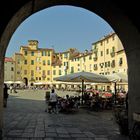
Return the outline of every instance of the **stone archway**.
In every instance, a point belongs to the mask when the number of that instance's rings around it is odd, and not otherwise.
[[[12,35],[18,26],[28,17],[36,12],[49,7],[59,5],[69,5],[84,8],[91,11],[95,13],[104,19],[110,24],[117,34],[121,40],[125,49],[126,53],[129,71],[128,70],[129,79],[128,84],[129,82],[129,105],[130,103],[129,112],[129,118],[131,122],[133,112],[140,112],[140,107],[139,109],[140,101],[140,96],[139,91],[140,93],[139,85],[140,81],[140,77],[139,73],[140,69],[139,63],[140,65],[140,34],[137,27],[133,24],[131,19],[129,19],[127,15],[126,15],[117,7],[118,5],[111,2],[107,0],[103,1],[95,0],[85,0],[87,1],[76,0],[26,0],[27,3],[19,2],[14,1],[13,3],[17,4],[14,8],[10,14],[10,9],[6,20],[4,19],[6,16],[2,19],[3,18],[0,19],[5,21],[2,25],[2,30],[0,30],[0,71],[1,69],[0,78],[0,92],[3,93],[2,86],[3,86],[4,76],[3,78],[4,72],[4,58],[7,47],[7,46]],[[0,94],[0,113],[1,115],[3,111],[2,104],[2,94]],[[0,117],[0,130],[2,130],[2,114]]]

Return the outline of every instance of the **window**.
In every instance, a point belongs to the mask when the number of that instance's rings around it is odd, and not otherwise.
[[[50,51],[48,51],[48,56],[50,56]]]
[[[50,60],[49,61],[48,59],[47,64],[50,65]]]
[[[34,76],[34,72],[35,71],[31,70],[31,76]]]
[[[97,64],[92,65],[95,67],[92,69],[97,70]]]
[[[111,67],[113,67],[114,69],[115,65],[115,60],[112,60]]]
[[[109,43],[109,39],[107,39],[106,42]]]
[[[110,67],[110,61],[108,61],[108,67]]]
[[[59,71],[59,75],[61,75],[62,74],[60,69]]]
[[[27,56],[27,51],[24,51],[24,55]]]
[[[103,42],[101,40],[100,44],[102,47]]]
[[[18,58],[17,63],[20,64],[20,59],[19,60]]]
[[[17,71],[17,74],[20,74],[20,71]]]
[[[48,70],[47,73],[47,75],[50,75],[50,70]]]
[[[101,51],[101,56],[103,56],[103,51]]]
[[[44,59],[43,61],[43,65],[46,65],[46,61]]]
[[[67,58],[68,56],[68,54],[66,52],[64,55],[64,58]]]
[[[32,50],[31,55],[32,56],[34,56],[34,52]]]
[[[14,69],[15,68],[11,67],[11,71],[14,71]]]
[[[115,40],[115,35],[113,35],[112,38],[112,40]]]
[[[74,67],[71,67],[71,73],[74,73]]]
[[[68,66],[68,62],[64,62],[64,66]]]
[[[120,58],[119,61],[119,65],[120,67],[123,63],[123,58]]]
[[[115,52],[115,47],[113,45],[112,50],[112,52]]]
[[[46,75],[46,71],[44,69],[42,72],[42,75]]]
[[[108,63],[106,62],[105,62],[105,66],[106,68]]]
[[[84,63],[86,60],[84,56],[83,59]]]
[[[46,56],[46,51],[42,51],[42,56]]]
[[[34,60],[31,60],[31,65],[34,65]]]
[[[106,49],[106,54],[109,54],[109,49]]]
[[[91,54],[89,57],[89,60],[93,59],[92,58]]]
[[[53,75],[56,75],[56,70],[53,70]]]
[[[27,64],[27,60],[24,60],[24,64],[26,65]]]

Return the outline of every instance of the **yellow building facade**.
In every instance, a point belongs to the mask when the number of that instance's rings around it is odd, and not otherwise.
[[[46,49],[38,48],[38,41],[36,40],[29,40],[28,42],[28,46],[21,46],[20,49],[20,54],[19,52],[18,56],[16,52],[14,56],[17,66],[17,71],[20,67],[20,74],[21,78],[26,84],[27,85],[32,84],[36,84],[37,82],[41,82],[45,84],[47,82],[53,81],[52,80],[52,65],[51,67],[52,61],[52,54],[54,50],[52,49]],[[19,73],[17,72],[16,71],[16,75],[17,79],[19,77]]]

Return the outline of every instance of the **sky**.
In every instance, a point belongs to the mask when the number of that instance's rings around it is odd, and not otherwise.
[[[51,48],[55,49],[56,52],[60,52],[65,51],[69,48],[75,48],[81,52],[84,52],[87,48],[87,50],[91,50],[92,46],[92,42],[93,43],[99,40],[105,35],[110,34],[108,33],[114,32],[110,25],[103,19],[94,13],[91,12],[82,8],[70,6],[53,6],[55,7],[48,8],[34,14],[29,17],[20,24],[12,36],[7,48],[6,55],[7,57],[11,57],[15,52],[19,52],[20,46],[27,46],[28,44],[28,40],[38,40],[39,44],[39,48]]]

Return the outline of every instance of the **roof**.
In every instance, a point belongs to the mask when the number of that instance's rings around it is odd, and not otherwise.
[[[4,63],[5,62],[14,62],[14,60],[13,59],[9,57],[5,57]]]
[[[109,38],[117,33],[111,33],[105,36],[101,39],[91,44],[93,45],[98,43],[102,41],[107,39],[108,38]]]

